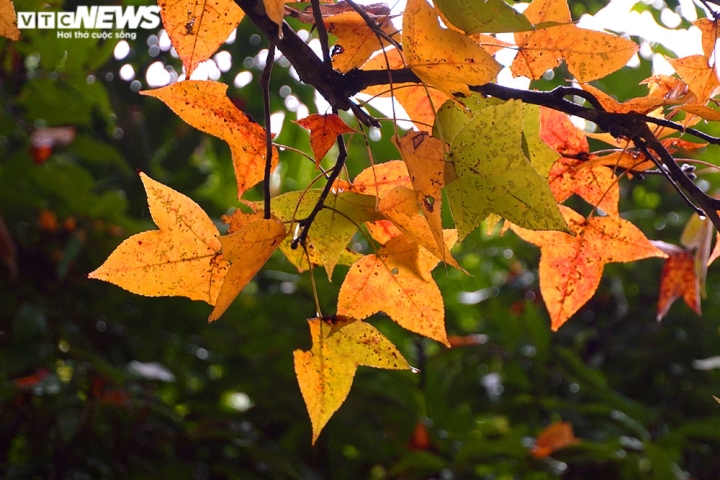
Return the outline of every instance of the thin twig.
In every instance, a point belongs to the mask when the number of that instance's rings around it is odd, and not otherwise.
[[[329,48],[329,40],[327,31],[322,14],[319,2],[319,0],[311,0],[311,4],[313,12],[313,15],[319,38],[323,55],[323,60],[327,66],[332,64]]]
[[[270,95],[269,88],[272,69],[274,63],[275,49],[275,44],[271,41],[269,45],[265,66],[261,74],[259,82],[262,90],[263,98],[266,135],[266,159],[263,185],[264,189],[264,219],[271,219],[271,202],[270,179],[272,167],[272,159],[273,147],[271,130]]]

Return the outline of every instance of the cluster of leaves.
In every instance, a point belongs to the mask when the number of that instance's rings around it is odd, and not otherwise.
[[[572,23],[566,2],[535,0],[521,16],[502,1],[484,3],[437,2],[437,11],[423,0],[410,0],[404,14],[402,33],[396,32],[385,11],[316,7],[309,13],[284,8],[284,2],[265,2],[265,14],[281,30],[285,13],[321,21],[317,26],[338,37],[331,65],[338,72],[410,69],[417,82],[393,83],[382,89],[405,107],[419,131],[393,137],[401,159],[370,166],[352,179],[338,180],[344,158],[339,158],[332,172],[324,172],[326,187],[286,193],[260,203],[243,200],[244,193],[263,180],[269,193],[268,174],[280,157],[267,129],[259,126],[227,99],[224,83],[187,80],[145,93],[163,101],[191,126],[227,141],[231,149],[241,207],[224,220],[229,230],[222,237],[212,220],[191,199],[141,174],[153,220],[160,229],[129,237],[91,277],[106,280],[137,293],[150,296],[181,295],[214,305],[210,320],[219,318],[277,248],[301,271],[322,265],[330,279],[337,265],[351,266],[341,285],[335,315],[317,317],[309,321],[313,349],[295,352],[295,368],[313,425],[313,441],[346,397],[358,364],[391,369],[410,369],[395,346],[364,319],[380,311],[406,329],[449,346],[442,295],[430,273],[439,262],[461,270],[449,249],[485,222],[490,231],[501,217],[522,238],[541,247],[540,290],[556,331],[594,295],[606,263],[668,256],[658,315],[664,315],[673,299],[682,295],[697,312],[704,270],[718,255],[710,250],[712,231],[704,221],[688,227],[683,248],[653,243],[619,214],[618,176],[643,173],[666,161],[656,145],[630,147],[626,138],[601,137],[614,148],[602,155],[591,153],[585,133],[573,127],[559,102],[556,111],[516,99],[487,99],[470,91],[491,82],[502,67],[491,56],[506,45],[491,34],[514,32],[518,55],[510,70],[536,80],[564,59],[571,74],[582,84],[619,70],[637,50],[636,43],[605,33],[583,31]],[[712,68],[716,23],[702,19],[704,55],[672,61],[681,78],[652,77],[649,95],[620,104],[588,84],[582,87],[605,114],[672,116],[684,110],[683,129],[702,119],[716,120],[717,112],[706,106],[718,84]],[[164,24],[189,76],[200,61],[209,57],[243,18],[243,10],[230,1],[187,7],[178,3],[161,5]],[[361,124],[352,129],[336,113],[309,117],[300,124],[308,130],[316,167],[336,141],[343,157],[344,135],[364,132]],[[653,133],[666,152],[705,146],[670,137],[671,128]],[[585,216],[562,204],[572,195],[580,196],[594,209]],[[456,229],[443,229],[443,197],[450,208]],[[348,250],[348,245],[356,238],[366,239],[370,251]],[[353,105],[358,118],[372,124],[373,119]],[[440,28],[440,17],[452,28]],[[381,94],[377,84],[368,93]]]

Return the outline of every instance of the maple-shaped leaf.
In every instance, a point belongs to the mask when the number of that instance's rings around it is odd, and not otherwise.
[[[8,38],[11,40],[15,41],[19,40],[21,35],[17,25],[16,13],[13,4],[11,0],[0,0],[0,36]]]
[[[701,31],[701,40],[704,56],[709,59],[712,57],[715,47],[717,39],[720,38],[720,28],[718,28],[718,23],[707,18],[700,18],[692,24]]]
[[[575,437],[572,426],[569,422],[554,422],[540,432],[537,437],[535,443],[530,452],[533,457],[538,458],[544,458],[561,449],[573,445],[577,444],[581,441]]]
[[[588,154],[589,150],[589,146],[585,132],[574,125],[566,114],[546,107],[541,107],[541,123],[540,138],[551,148],[561,155],[570,156],[575,156]]]
[[[657,315],[658,320],[664,318],[672,305],[678,298],[682,297],[687,305],[697,314],[701,316],[700,284],[693,252],[676,246],[657,242],[656,245],[668,255],[661,273],[661,278]]]
[[[542,128],[540,107],[528,104],[523,104],[522,132],[523,136],[523,150],[531,164],[542,177],[547,177],[553,164],[558,160],[559,156],[550,146],[545,143],[541,136]]]
[[[383,97],[392,95],[400,104],[404,108],[410,119],[419,130],[430,132],[436,117],[436,112],[450,97],[445,93],[435,88],[416,83],[394,83],[392,87],[385,85],[371,86],[361,92],[365,94]],[[405,59],[396,48],[390,48],[372,58],[362,66],[362,70],[391,70],[404,68],[407,64]]]
[[[389,43],[385,40],[380,38],[375,32],[357,12],[353,11],[323,18],[327,31],[338,38],[332,52],[332,58],[333,68],[342,73],[346,73],[352,69],[362,67],[374,52],[381,49]],[[398,32],[391,20],[390,16],[386,16],[378,22],[377,28],[384,32],[390,37]]]
[[[107,281],[134,293],[147,296],[181,296],[215,305],[223,281],[230,266],[221,253],[222,245],[218,239],[219,233],[213,222],[201,208],[189,198],[150,178],[143,173],[139,173],[146,191],[151,216],[160,230],[143,232],[132,236],[121,243],[98,269],[89,274],[89,278]]]
[[[511,227],[521,238],[540,247],[541,253],[539,272],[540,291],[551,319],[551,328],[555,332],[592,297],[599,286],[605,264],[620,262],[624,263],[651,257],[667,257],[664,253],[649,241],[639,229],[626,220],[613,216],[600,217],[594,216],[587,219],[567,207],[560,206],[561,211],[573,235],[561,232],[551,232],[533,231],[516,226]]]
[[[691,92],[695,94],[696,101],[687,103],[696,103],[702,105],[706,105],[707,101],[717,94],[720,89],[720,83],[715,73],[714,67],[710,64],[708,58],[703,55],[693,55],[691,56],[675,59],[668,59],[668,61],[678,74],[683,81],[689,86]]]
[[[278,247],[286,234],[285,226],[280,220],[272,219],[252,219],[242,225],[234,232],[219,238],[222,247],[223,257],[231,263],[217,298],[217,302],[208,320],[213,321],[219,318],[227,309],[242,290],[252,279]]]
[[[229,36],[244,17],[244,11],[232,0],[159,0],[160,13],[163,25],[169,36],[173,46],[182,60],[186,73],[188,79],[199,63],[210,58]]]
[[[582,88],[594,96],[606,111],[616,113],[623,113],[634,112],[642,114],[647,114],[664,105],[675,105],[682,102],[681,100],[655,96],[637,97],[621,103],[616,100],[611,96],[599,89],[589,84],[581,84]]]
[[[392,343],[374,327],[368,323],[338,316],[332,326],[320,318],[309,319],[309,324],[312,340],[312,349],[308,351],[294,350],[294,365],[301,391],[311,420],[313,433],[312,442],[314,444],[327,422],[344,402],[350,390],[357,367],[362,365],[377,368],[401,370],[409,370],[411,367]]]
[[[468,37],[454,31],[441,28],[435,10],[424,0],[408,0],[403,17],[403,45],[408,64],[415,74],[424,81],[449,95],[458,92],[468,95],[470,91],[467,85],[481,85],[489,82],[501,71],[501,66],[481,47]]]
[[[417,244],[408,240],[404,235],[391,239],[380,248],[376,254],[365,255],[350,268],[339,291],[337,314],[363,319],[381,311],[407,330],[426,336],[449,346],[444,323],[444,306],[442,294],[429,273],[436,266],[439,260]],[[448,235],[448,242],[451,246],[455,239]]]
[[[515,39],[519,51],[511,66],[511,70],[514,76],[524,76],[537,80],[548,70],[557,67],[563,58],[567,64],[568,69],[579,82],[583,83],[603,77],[622,68],[639,49],[637,44],[629,40],[606,33],[582,29],[573,24],[566,0],[534,0],[524,12],[525,16],[535,25],[551,22],[560,24],[530,32],[515,32]]]
[[[442,190],[445,184],[444,178],[446,165],[444,157],[445,146],[444,142],[429,135],[425,132],[411,132],[400,138],[394,136],[392,140],[398,149],[408,169],[414,190],[412,193],[415,197],[416,205],[415,212],[421,211],[434,239],[434,248],[429,250],[441,253],[440,259],[447,262],[453,258],[449,256],[445,246],[442,227],[441,211],[442,207]],[[428,242],[422,242],[423,246],[427,246]]]
[[[487,0],[480,2],[473,0],[438,0],[434,2],[452,24],[469,34],[482,33],[496,33],[525,31],[534,29],[532,23],[523,15],[515,10],[503,0]]]
[[[355,132],[351,127],[350,127],[336,114],[312,114],[302,119],[293,122],[310,131],[310,140],[311,148],[315,157],[316,168],[321,162],[334,143],[337,141],[337,136],[342,134]]]
[[[562,203],[572,195],[576,194],[595,207],[611,215],[617,216],[620,193],[618,179],[611,169],[603,166],[586,167],[586,163],[576,160],[563,157],[556,162],[551,170],[548,183],[558,203]]]
[[[470,96],[464,98],[446,102],[437,112],[437,118],[433,128],[432,135],[437,138],[441,139],[450,145],[456,136],[472,119],[481,114],[486,108],[503,104],[504,101],[494,98],[486,98],[481,95],[473,92]]]
[[[361,225],[367,221],[381,220],[382,216],[375,211],[376,197],[369,195],[363,195],[348,191],[329,195],[325,202],[325,206],[315,218],[309,231],[309,240],[326,270],[329,279],[348,243]],[[286,222],[290,222],[304,219],[310,214],[320,197],[322,191],[316,188],[305,192],[297,191],[284,194],[273,198],[271,206],[273,213],[279,218]]]
[[[523,105],[518,101],[509,101],[500,105],[488,107],[469,122],[453,138],[448,159],[454,165],[455,180],[447,185],[448,199],[461,239],[473,230],[492,212],[526,228],[548,230],[565,230],[566,226],[558,210],[556,202],[545,178],[541,176],[526,157],[522,147]]]
[[[226,95],[227,85],[219,82],[186,80],[158,89],[139,93],[160,99],[188,124],[204,132],[222,139],[230,146],[238,188],[238,199],[249,188],[263,180],[266,160],[266,130],[235,106]],[[278,151],[273,147],[272,160],[272,167],[276,167],[278,160]]]

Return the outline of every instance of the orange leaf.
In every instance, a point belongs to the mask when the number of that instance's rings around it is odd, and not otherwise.
[[[640,172],[651,169],[656,167],[655,163],[650,160],[642,153],[630,151],[618,151],[609,154],[589,159],[588,161],[584,162],[581,168],[594,168],[600,166],[605,166],[614,169],[619,168],[636,172]]]
[[[698,277],[693,252],[677,248],[671,252],[666,250],[668,257],[662,270],[661,279],[657,319],[661,320],[666,315],[674,301],[681,297],[690,308],[699,315],[701,315],[700,282]]]
[[[359,68],[369,59],[373,52],[381,49],[389,43],[385,40],[381,40],[356,11],[350,11],[323,18],[328,32],[338,38],[332,52],[332,58],[333,68],[342,73],[346,73],[355,68]],[[389,16],[385,16],[378,24],[378,28],[390,36],[398,32],[392,23]]]
[[[313,444],[316,440],[324,427],[345,400],[350,390],[357,367],[361,365],[387,369],[410,369],[409,365],[394,345],[374,327],[367,323],[347,318],[338,318],[333,326],[320,318],[309,319],[313,347],[310,351],[294,350],[294,365],[303,398],[306,404],[313,428]]]
[[[720,233],[719,231],[716,235],[715,245],[707,261],[707,266],[711,265],[716,259],[720,257]]]
[[[456,92],[471,94],[468,85],[481,85],[489,82],[500,72],[501,66],[481,47],[468,37],[457,32],[441,28],[435,10],[424,0],[408,0],[403,17],[403,47],[409,66],[419,78],[449,95]]]
[[[229,36],[244,17],[244,11],[232,0],[159,0],[160,12],[164,27],[168,34],[175,49],[182,60],[186,73],[186,78],[189,78],[199,63],[210,58]]]
[[[20,32],[17,26],[17,21],[15,9],[11,0],[0,0],[0,36],[8,38],[11,40],[16,41],[20,39]]]
[[[717,21],[713,21],[707,18],[701,18],[693,23],[693,25],[700,29],[702,37],[702,47],[704,55],[707,59],[710,59],[714,50],[717,39],[720,38],[720,29],[718,26]]]
[[[263,180],[266,160],[266,144],[265,129],[255,122],[236,107],[226,96],[227,84],[211,81],[198,81],[186,80],[155,90],[139,92],[142,94],[152,96],[161,100],[186,122],[197,129],[222,139],[230,146],[238,188],[238,199],[249,188]],[[272,162],[273,168],[278,164],[278,151],[273,147]]]
[[[513,230],[523,239],[540,247],[541,253],[539,272],[541,293],[551,318],[551,325],[553,332],[558,329],[591,298],[599,285],[605,263],[629,262],[650,257],[666,257],[666,255],[649,241],[639,229],[629,222],[618,217],[591,217],[587,219],[567,207],[560,206],[561,211],[573,235],[551,231],[531,231],[512,225]]]
[[[581,441],[575,437],[572,426],[569,422],[554,422],[539,433],[536,439],[536,443],[531,450],[531,455],[536,458],[544,458],[561,449],[578,443]]]
[[[182,296],[214,305],[229,266],[221,254],[221,244],[217,237],[219,233],[213,222],[197,204],[187,197],[147,177],[144,173],[139,173],[147,194],[151,216],[160,230],[144,232],[132,236],[124,241],[97,270],[89,274],[89,278],[107,281],[134,293],[149,296]]]
[[[336,141],[338,135],[355,132],[351,127],[349,127],[337,114],[312,114],[305,118],[293,122],[310,131],[310,138],[311,148],[315,157],[316,167],[319,165],[329,150]]]
[[[383,310],[393,320],[410,331],[429,337],[449,346],[444,326],[444,306],[441,292],[429,273],[438,264],[438,259],[427,252],[417,244],[409,242],[403,235],[389,240],[377,253],[364,256],[350,268],[341,287],[338,300],[338,314],[363,319]],[[429,279],[421,278],[420,273]]]
[[[568,66],[568,70],[582,83],[603,77],[623,67],[640,47],[633,42],[610,34],[582,29],[570,23],[572,21],[566,0],[534,0],[524,13],[527,18],[535,25],[550,22],[563,24],[528,32],[515,32],[515,39],[520,51],[510,67],[514,76],[526,76],[537,81],[547,70],[557,67],[564,58]]]
[[[208,320],[213,321],[219,318],[242,290],[262,267],[278,246],[285,236],[285,228],[282,222],[276,219],[254,219],[244,224],[235,232],[220,238],[224,258],[231,262],[217,299],[217,303]]]
[[[285,0],[263,0],[265,12],[268,17],[269,18],[278,25],[278,32],[281,33],[285,10]]]
[[[436,112],[450,97],[446,94],[434,88],[415,83],[396,83],[391,90],[389,86],[373,86],[366,89],[362,93],[384,97],[392,95],[405,110],[418,129],[430,133],[436,117]],[[391,48],[369,60],[362,68],[368,70],[401,69],[405,67],[406,63],[400,52],[396,48]]]
[[[566,114],[545,107],[541,107],[541,125],[540,136],[541,140],[558,153],[562,155],[574,155],[587,154],[589,151],[589,146],[585,132],[574,125]]]
[[[694,55],[677,59],[668,59],[668,61],[682,79],[689,87],[691,91],[697,97],[696,101],[690,103],[698,103],[703,105],[718,92],[720,85],[713,67],[708,64],[708,59],[702,55]]]
[[[552,167],[548,180],[552,192],[558,203],[562,203],[573,194],[578,195],[592,205],[611,215],[618,216],[619,186],[617,179],[611,169],[601,166],[586,168],[583,162],[562,157]]]
[[[418,203],[416,191],[399,185],[383,196],[378,205],[378,210],[389,219],[410,239],[418,243],[439,259],[456,268],[463,270],[453,257],[444,241],[439,246],[436,242],[435,231],[428,223],[428,219],[422,212]]]
[[[659,107],[666,105],[674,105],[680,103],[680,100],[663,98],[665,97],[650,96],[634,98],[622,103],[617,102],[614,98],[589,84],[581,85],[584,90],[592,94],[607,111],[617,113],[621,113],[636,112],[642,114],[647,114],[655,110]]]
[[[444,156],[445,144],[442,140],[432,137],[425,132],[412,132],[401,138],[394,136],[393,140],[407,166],[415,192],[417,205],[425,218],[435,240],[435,251],[447,250],[444,244],[441,215],[442,203],[442,190],[445,185],[444,179],[446,164]],[[444,261],[453,258],[448,255],[438,257]]]

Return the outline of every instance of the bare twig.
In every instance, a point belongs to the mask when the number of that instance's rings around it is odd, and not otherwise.
[[[275,50],[275,44],[271,41],[269,45],[267,59],[259,81],[262,90],[263,98],[266,136],[266,157],[263,186],[264,188],[264,219],[271,219],[271,204],[270,180],[272,165],[272,157],[273,149],[271,129],[270,96],[269,88],[272,69],[274,62]]]

